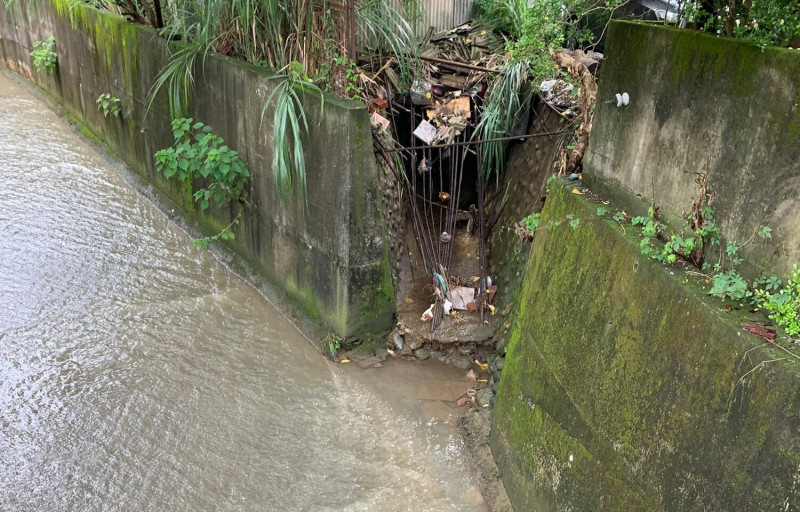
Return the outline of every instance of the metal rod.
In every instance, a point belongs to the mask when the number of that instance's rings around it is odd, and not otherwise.
[[[487,68],[469,64],[461,63],[454,61],[433,57],[420,56],[419,59],[427,61],[447,65],[460,68],[491,73],[498,73],[500,70],[489,68]]]
[[[427,149],[431,149],[462,146],[477,145],[494,142],[510,141],[515,140],[523,140],[528,138],[558,135],[572,133],[572,130],[564,130],[566,131],[546,132],[516,136],[511,136],[489,139],[471,141],[455,142],[446,144],[428,145],[393,148],[387,148],[387,151],[393,152],[409,150]]]

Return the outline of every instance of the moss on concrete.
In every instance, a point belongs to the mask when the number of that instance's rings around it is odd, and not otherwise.
[[[566,222],[537,233],[493,416],[492,447],[502,471],[506,488],[517,510],[778,510],[786,504],[800,504],[800,490],[793,485],[798,474],[800,385],[797,363],[741,331],[737,321],[702,294],[677,271],[671,270],[641,256],[635,241],[624,236],[615,222],[596,217],[595,206],[559,187],[550,194],[540,225],[572,215],[582,221],[575,231]]]

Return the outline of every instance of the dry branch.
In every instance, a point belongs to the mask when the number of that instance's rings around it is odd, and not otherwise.
[[[596,87],[595,78],[585,65],[562,49],[562,50],[550,52],[551,57],[557,66],[565,71],[580,85],[579,100],[582,116],[582,121],[577,134],[577,141],[573,150],[562,150],[562,172],[568,174],[574,172],[581,166],[583,157],[588,144],[592,125],[593,108],[596,100]]]

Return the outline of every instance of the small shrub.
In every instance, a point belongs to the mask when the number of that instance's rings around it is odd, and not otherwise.
[[[238,200],[241,196],[249,174],[244,162],[235,151],[226,146],[222,138],[212,133],[212,128],[200,122],[193,123],[193,118],[180,118],[172,121],[172,129],[175,141],[171,147],[160,150],[155,154],[157,169],[167,178],[175,177],[182,181],[199,177],[209,179],[209,185],[194,192],[194,199],[199,203],[201,210],[207,210],[212,199],[219,208],[233,200]]]
[[[748,282],[735,270],[728,270],[728,271],[716,273],[712,279],[712,287],[709,293],[718,296],[724,300],[737,301],[741,301],[749,298],[752,294]]]
[[[246,165],[237,152],[224,145],[224,139],[211,133],[212,129],[200,122],[193,123],[193,118],[180,118],[172,121],[172,129],[175,140],[172,146],[158,151],[155,155],[157,169],[168,179],[174,177],[182,181],[193,180],[199,177],[208,179],[208,185],[196,191],[193,196],[194,200],[199,203],[201,211],[205,211],[212,200],[219,208],[229,202],[241,199],[249,174]],[[234,239],[233,228],[239,224],[242,214],[241,208],[234,220],[220,232],[212,236],[194,240],[195,245],[207,249],[210,242],[214,241]]]
[[[57,60],[57,54],[55,51],[55,38],[51,36],[45,41],[35,41],[33,44],[33,50],[30,54],[33,59],[33,65],[38,69],[54,70],[56,68]]]
[[[525,217],[523,220],[524,225],[530,232],[534,232],[538,226],[540,221],[541,213],[535,213]]]

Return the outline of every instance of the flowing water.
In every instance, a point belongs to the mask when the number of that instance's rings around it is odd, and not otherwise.
[[[452,379],[452,369],[394,364],[374,371],[329,364],[260,293],[207,253],[193,247],[190,237],[129,185],[118,172],[71,131],[68,126],[22,86],[0,73],[0,511],[154,510],[377,511],[484,511],[459,439],[448,419],[448,404],[438,403],[439,412],[414,398],[415,382],[433,372]]]

